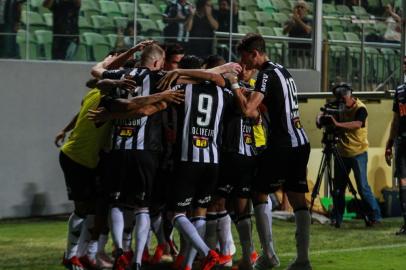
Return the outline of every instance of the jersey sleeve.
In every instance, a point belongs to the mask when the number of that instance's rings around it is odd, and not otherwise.
[[[105,79],[110,79],[117,80],[121,79],[121,78],[125,73],[126,75],[127,70],[123,69],[118,69],[116,70],[107,70],[102,73],[102,78]]]
[[[255,84],[254,91],[259,92],[265,95],[269,92],[271,83],[271,80],[270,75],[262,71],[260,71],[257,76],[256,82]]]
[[[355,115],[355,121],[361,121],[362,123],[362,127],[366,127],[365,126],[366,119],[368,115],[366,108],[362,108],[364,107],[358,109]]]

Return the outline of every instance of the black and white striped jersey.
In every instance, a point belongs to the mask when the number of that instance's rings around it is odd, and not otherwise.
[[[184,89],[185,93],[185,102],[177,107],[177,117],[178,121],[177,128],[177,140],[175,150],[175,156],[177,160],[189,162],[219,164],[219,151],[221,146],[222,136],[222,122],[225,110],[233,100],[233,94],[230,90],[218,86],[210,82],[203,82],[199,84],[188,84],[178,86],[178,89]]]
[[[162,115],[160,111],[152,115],[139,118],[119,119],[115,120],[113,126],[112,149],[115,150],[139,150],[162,151]],[[114,79],[121,79],[124,75],[136,81],[138,87],[135,94],[132,95],[118,89],[120,98],[131,98],[137,96],[147,96],[158,92],[155,86],[162,77],[163,77],[164,73],[160,71],[151,71],[147,68],[142,67],[133,69],[105,71],[103,74],[103,78]]]
[[[268,109],[270,121],[268,129],[269,148],[276,147],[297,147],[310,143],[304,129],[300,121],[298,100],[297,95],[297,87],[290,73],[282,66],[268,61],[262,66],[258,74],[255,86],[254,91],[260,92],[264,94],[264,98],[263,103]]]

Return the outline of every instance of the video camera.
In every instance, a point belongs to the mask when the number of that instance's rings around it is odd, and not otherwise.
[[[352,87],[348,84],[340,84],[335,86],[331,90],[335,97],[333,101],[326,103],[323,107],[319,108],[322,113],[317,119],[316,124],[318,128],[334,128],[332,117],[338,120],[338,116],[343,113],[345,108],[345,104],[342,98],[347,95],[352,93]]]

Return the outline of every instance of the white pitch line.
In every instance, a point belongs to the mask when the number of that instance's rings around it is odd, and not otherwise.
[[[359,247],[355,248],[341,249],[327,250],[315,251],[311,251],[310,254],[313,255],[319,255],[333,253],[344,253],[358,251],[374,250],[383,249],[389,249],[401,247],[406,247],[406,243],[404,244],[395,244],[391,245],[375,246]],[[281,254],[277,254],[278,256],[283,257],[289,257],[296,256],[296,253],[283,253]]]

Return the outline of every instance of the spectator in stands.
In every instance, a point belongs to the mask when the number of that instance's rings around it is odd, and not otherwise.
[[[192,19],[186,24],[186,28],[190,33],[189,49],[190,53],[200,57],[204,58],[212,54],[212,48],[214,33],[219,27],[218,21],[214,17],[212,11],[212,4],[210,0],[196,0],[196,9],[192,13]]]
[[[163,15],[163,21],[167,24],[164,30],[165,43],[182,43],[187,42],[188,34],[185,28],[186,23],[188,23],[191,19],[194,8],[192,4],[189,3],[185,0],[176,0],[170,2],[167,7]]]
[[[21,9],[22,4],[25,0],[0,0],[0,58],[18,58],[19,56],[18,46],[16,42],[16,34],[20,27]]]
[[[232,1],[232,9],[233,13],[232,24],[232,32],[238,33],[238,8],[239,10],[238,2],[235,0],[218,0],[219,10],[213,10],[213,15],[217,20],[219,25],[217,30],[220,32],[230,32],[230,9],[231,7],[230,2]],[[219,54],[225,58],[228,58],[228,50],[223,49],[228,47],[229,42],[227,37],[223,40],[218,39],[218,43],[221,49]],[[232,43],[233,52],[235,55],[235,47],[237,40]],[[235,56],[232,58],[236,58]]]
[[[120,28],[117,36],[116,48],[119,49],[129,49],[133,47],[134,45],[134,35],[135,31],[134,26],[134,21],[129,21],[126,27],[123,32]],[[141,32],[142,31],[142,27],[140,23],[138,21],[137,24],[137,33]]]
[[[78,27],[79,12],[81,4],[81,0],[44,0],[43,6],[51,10],[53,14],[53,40],[52,51],[53,59],[58,60],[72,60],[76,52],[78,46],[79,40],[79,25]]]
[[[386,31],[384,35],[384,39],[386,42],[395,43],[399,43],[401,39],[401,17],[397,14],[396,13],[390,4],[385,5],[385,14],[387,17],[385,21],[387,25],[387,27]]]
[[[311,38],[313,21],[306,17],[308,10],[308,6],[306,2],[300,0],[294,5],[292,17],[289,21],[287,21],[283,29],[283,33],[288,35],[289,37],[304,38]],[[312,47],[311,43],[289,43],[289,61],[290,67],[300,68],[309,67],[310,63],[311,47]]]

